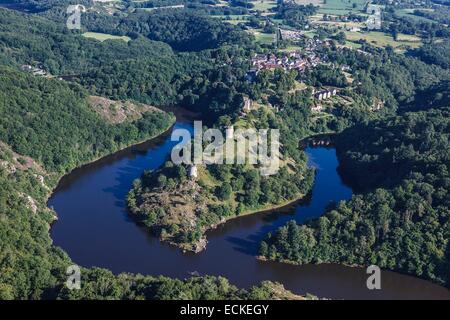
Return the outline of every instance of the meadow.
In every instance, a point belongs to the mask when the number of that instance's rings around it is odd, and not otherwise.
[[[346,35],[347,40],[350,41],[366,40],[369,43],[373,45],[378,47],[382,47],[391,46],[396,49],[402,49],[407,47],[416,48],[421,45],[421,39],[418,37],[409,35],[401,34],[398,35],[397,41],[390,35],[386,34],[382,32],[373,31],[369,32],[356,32],[344,31]]]
[[[117,36],[109,34],[92,32],[86,32],[82,34],[82,35],[87,38],[92,38],[104,42],[102,41],[109,40],[122,40],[126,42],[130,41],[131,39],[130,37],[126,36]]]
[[[368,0],[323,0],[323,2],[320,9],[319,8],[319,13],[332,14],[340,15],[345,14],[349,12],[361,12],[364,8],[364,7]],[[313,0],[316,1],[318,0]]]

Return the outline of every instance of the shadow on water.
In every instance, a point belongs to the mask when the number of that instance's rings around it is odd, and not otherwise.
[[[175,143],[166,135],[151,142],[127,149],[76,170],[64,177],[49,201],[59,215],[59,220],[52,226],[51,235],[55,245],[62,247],[76,263],[87,267],[96,266],[108,268],[115,273],[128,272],[184,278],[194,271],[202,275],[226,276],[232,283],[241,287],[249,287],[266,279],[281,282],[289,289],[300,294],[311,293],[321,297],[366,299],[393,298],[450,298],[449,291],[430,282],[388,271],[382,273],[382,290],[370,291],[366,286],[367,276],[364,269],[347,267],[339,265],[312,265],[296,266],[272,262],[265,262],[255,259],[260,242],[268,232],[272,232],[290,220],[294,220],[300,223],[323,214],[328,204],[350,198],[353,191],[342,182],[336,171],[338,164],[334,148],[306,148],[310,165],[318,167],[314,186],[310,195],[297,203],[274,211],[244,216],[231,220],[206,234],[209,242],[206,250],[198,254],[183,253],[178,249],[163,243],[135,224],[126,212],[125,199],[134,179],[138,178],[144,170],[156,169],[164,163]],[[174,128],[193,129],[190,124],[178,122]]]

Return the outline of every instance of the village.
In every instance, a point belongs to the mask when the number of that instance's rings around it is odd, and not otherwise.
[[[284,52],[280,51],[279,54],[269,53],[271,54],[256,54],[251,60],[251,68],[249,71],[249,75],[257,75],[262,70],[272,70],[280,68],[285,71],[296,70],[300,73],[304,72],[309,67],[314,67],[323,62],[323,60],[316,52],[321,46],[328,46],[328,42],[317,39],[303,38],[305,41],[301,51],[297,50],[289,52]],[[290,35],[297,38],[293,34]]]
[[[314,68],[321,64],[327,64],[326,57],[320,54],[320,49],[331,44],[327,41],[323,41],[316,38],[315,39],[304,36],[303,32],[284,30],[280,29],[280,34],[283,40],[297,41],[301,40],[302,44],[297,50],[288,52],[282,51],[254,55],[250,62],[251,67],[247,74],[247,80],[253,82],[256,78],[259,72],[266,70],[273,71],[277,69],[287,72],[294,70],[299,74],[303,74],[308,68]],[[324,110],[322,103],[338,95],[338,89],[330,87],[324,88],[318,88],[310,87],[311,93],[311,97],[315,100],[311,107],[311,112],[320,112]],[[258,108],[258,103],[254,102],[248,97],[244,97],[241,112],[241,117]],[[309,87],[303,84],[293,91],[304,90]],[[345,65],[340,67],[342,71],[349,72],[351,71],[349,67]],[[279,112],[279,107],[268,104],[275,112]]]
[[[308,66],[312,66],[313,67],[318,65],[322,61],[319,57],[314,54],[311,54],[305,57],[299,52],[292,52],[281,55],[283,56],[280,57],[273,54],[256,54],[254,58],[251,61],[252,68],[250,69],[249,74],[257,75],[261,70],[267,70],[282,69],[285,71],[296,70],[300,73],[304,72]]]

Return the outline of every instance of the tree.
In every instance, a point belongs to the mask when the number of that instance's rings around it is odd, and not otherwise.
[[[158,174],[158,185],[159,187],[164,189],[167,185],[167,178],[164,174],[160,174],[159,176]]]
[[[230,184],[228,183],[223,183],[222,185],[216,188],[216,194],[219,199],[223,201],[228,200],[230,199],[232,192],[232,188]]]
[[[264,241],[262,241],[260,245],[259,253],[261,256],[266,257],[268,255],[269,249],[268,244]]]

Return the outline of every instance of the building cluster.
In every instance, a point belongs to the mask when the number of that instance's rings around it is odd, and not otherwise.
[[[333,96],[336,96],[337,92],[337,90],[335,89],[326,89],[324,90],[315,91],[314,89],[312,93],[314,97],[315,98],[320,101],[328,99]]]
[[[196,165],[192,165],[189,170],[189,176],[190,178],[195,180],[198,176],[198,169]]]
[[[43,76],[47,75],[47,72],[43,69],[40,67],[36,67],[29,65],[22,65],[21,68],[24,71],[32,74],[36,76]]]
[[[329,47],[331,44],[331,40],[321,40],[318,38],[312,38],[306,37],[304,42],[303,45],[303,50],[309,55],[313,54],[318,50],[324,47]]]
[[[283,29],[279,29],[281,40],[296,41],[297,41],[301,40],[305,38],[305,35],[300,31],[295,31]]]
[[[381,8],[379,5],[369,4],[367,7],[366,13],[369,14],[368,19],[367,17],[366,25],[368,30],[377,30],[381,29],[382,22],[381,13]]]
[[[244,96],[243,99],[243,103],[242,112],[245,113],[243,114],[248,113],[253,110],[253,101],[248,97]]]
[[[384,101],[380,100],[376,99],[378,100],[375,100],[370,108],[371,111],[377,111],[381,110],[384,106]]]
[[[323,106],[319,104],[315,105],[312,105],[311,107],[311,111],[315,112],[319,112],[323,110]]]
[[[300,72],[304,72],[306,68],[310,66],[314,67],[322,61],[318,56],[313,53],[311,53],[305,57],[298,52],[292,52],[279,57],[273,54],[259,54],[254,57],[251,62],[252,67],[248,74],[256,74],[262,70],[267,70],[282,69],[286,71],[292,70],[296,70]]]
[[[347,30],[351,32],[360,32],[361,30],[361,28],[357,26],[351,26],[353,27],[348,27]]]

